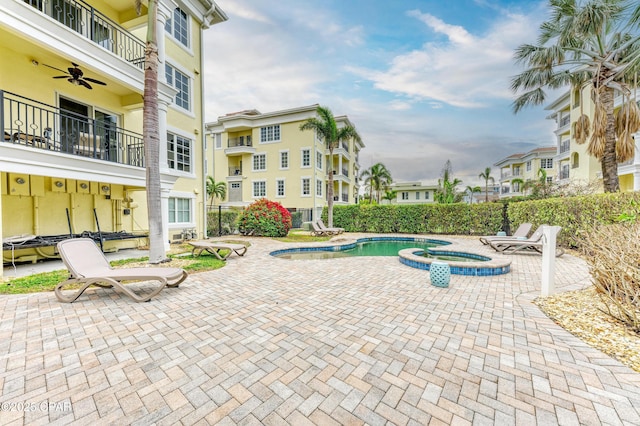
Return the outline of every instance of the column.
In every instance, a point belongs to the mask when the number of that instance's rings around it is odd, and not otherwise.
[[[169,227],[169,209],[168,202],[171,189],[162,185],[161,190],[161,210],[163,226],[163,240],[165,247],[166,251],[170,250]]]
[[[158,1],[158,8],[156,28],[158,55],[159,64],[158,75],[159,81],[166,83],[165,64],[166,57],[165,46],[165,24],[172,16],[175,5],[168,5],[161,1]]]

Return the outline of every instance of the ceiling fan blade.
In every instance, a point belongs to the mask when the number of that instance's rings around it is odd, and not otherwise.
[[[41,64],[45,66],[61,72],[63,73],[67,73],[67,71],[65,71],[56,67],[51,66],[43,63],[44,64]]]
[[[67,75],[63,75],[65,76],[55,76],[52,78],[57,79],[67,79],[70,77]]]
[[[92,78],[86,77],[84,77],[84,80],[92,82],[96,84],[102,85],[106,85],[107,84],[103,82]]]
[[[82,85],[88,89],[92,89],[92,86],[90,84],[83,80],[76,80],[78,81],[80,85]]]

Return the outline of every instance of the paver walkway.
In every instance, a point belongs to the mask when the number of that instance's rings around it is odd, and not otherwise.
[[[540,292],[540,255],[514,255],[511,274],[492,277],[454,276],[447,290],[428,285],[428,272],[403,266],[395,257],[297,261],[271,258],[269,251],[293,245],[255,237],[245,257],[231,257],[223,269],[192,275],[177,289],[166,289],[150,302],[139,304],[105,289],[88,290],[75,304],[59,304],[52,293],[0,297],[0,424],[159,424],[331,425],[336,424],[448,424],[553,425],[640,424],[640,375],[580,341],[545,317],[531,302]],[[556,285],[562,290],[581,288],[589,282],[587,267],[580,259],[567,255],[557,259]],[[490,253],[477,240],[448,238],[481,253]]]

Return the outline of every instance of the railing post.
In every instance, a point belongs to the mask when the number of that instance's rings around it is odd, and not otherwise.
[[[0,90],[0,128],[2,128],[4,133],[5,126],[4,123],[4,91],[2,90]]]

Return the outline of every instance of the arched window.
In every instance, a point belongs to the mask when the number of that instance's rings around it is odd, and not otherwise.
[[[578,168],[579,166],[579,154],[576,152],[574,152],[571,157],[571,167],[574,168]]]

